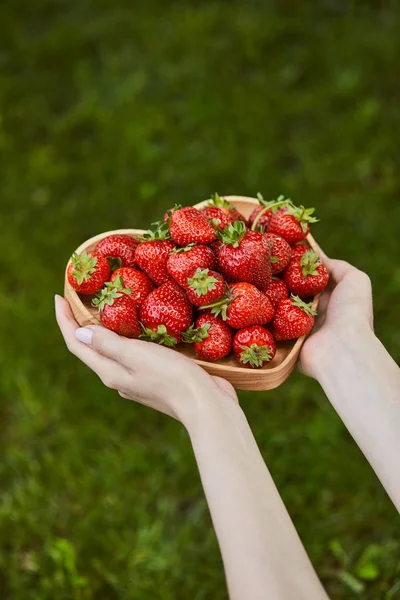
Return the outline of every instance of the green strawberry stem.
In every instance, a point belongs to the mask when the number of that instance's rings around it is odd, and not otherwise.
[[[259,213],[254,221],[251,230],[255,231],[260,220],[265,213],[269,210],[282,207],[283,206],[287,206],[292,202],[288,199],[284,199],[284,197],[283,196],[279,196],[277,200],[277,201],[270,203],[265,203],[265,208]]]
[[[152,329],[148,328],[141,324],[142,329],[143,333],[139,337],[144,340],[166,346],[172,348],[176,346],[178,342],[176,338],[168,334],[167,330],[164,324],[157,327],[157,331],[153,331]]]
[[[292,294],[291,296],[292,304],[302,310],[306,314],[311,316],[315,316],[318,312],[312,308],[312,302],[308,303],[306,303],[297,296],[296,296]]]
[[[211,323],[207,323],[201,327],[195,328],[193,324],[186,332],[185,331],[182,335],[184,342],[189,343],[194,343],[201,342],[210,337],[208,332],[211,326]]]
[[[267,346],[259,346],[256,344],[252,344],[250,347],[246,346],[242,346],[242,352],[240,356],[240,361],[244,364],[249,364],[253,367],[262,367],[264,362],[267,362],[271,360],[271,349]]]

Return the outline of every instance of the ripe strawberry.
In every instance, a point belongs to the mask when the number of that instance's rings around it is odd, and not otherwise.
[[[219,229],[225,229],[232,221],[231,215],[226,211],[221,208],[215,206],[211,206],[201,210],[202,214],[210,221],[211,221],[213,225]]]
[[[191,245],[184,248],[176,248],[170,255],[167,262],[167,269],[170,276],[182,287],[186,289],[187,287],[187,279],[193,275],[197,268],[204,269],[214,269],[215,265],[215,256],[212,250],[208,246],[202,245]]]
[[[210,361],[216,361],[228,355],[232,349],[232,342],[233,334],[231,328],[220,318],[208,313],[200,316],[197,320],[195,326],[190,327],[188,331],[183,334],[184,341],[188,343],[194,343],[194,347],[197,357],[203,360]]]
[[[316,311],[312,309],[312,303],[307,304],[296,296],[292,296],[281,301],[277,308],[273,323],[273,333],[276,340],[286,340],[298,338],[310,332],[314,324],[314,318]]]
[[[130,290],[118,287],[120,283],[117,279],[117,282],[107,282],[104,288],[93,301],[92,304],[98,308],[100,315],[100,320],[105,327],[119,334],[128,338],[139,338],[141,331],[137,310],[129,295]]]
[[[321,292],[327,285],[329,278],[329,273],[327,269],[321,262],[318,256],[311,250],[304,252],[300,259],[291,261],[289,265],[284,272],[284,280],[291,292],[303,298],[313,296]]]
[[[274,309],[268,298],[259,290],[254,285],[244,282],[229,284],[229,290],[224,299],[211,305],[202,306],[201,309],[211,309],[212,314],[216,316],[221,315],[222,319],[228,323],[232,328],[239,329],[258,324],[264,324],[269,322],[274,316]]]
[[[271,283],[265,292],[265,294],[269,299],[272,305],[276,308],[281,301],[289,296],[288,288],[285,283],[281,279],[274,277],[271,282]]]
[[[135,257],[136,263],[150,278],[156,285],[161,285],[168,281],[170,278],[167,268],[167,263],[170,253],[174,250],[175,246],[170,240],[154,240],[152,241],[144,241],[139,244],[136,250]]]
[[[291,256],[291,248],[287,241],[281,237],[275,234],[271,233],[264,234],[271,245],[271,257],[272,273],[276,274],[282,271],[288,264],[290,260]]]
[[[168,223],[168,228],[169,226],[169,222],[172,215],[175,211],[180,209],[183,207],[179,204],[175,204],[175,206],[167,211],[164,216],[163,221],[164,223]]]
[[[216,260],[216,264],[218,263],[220,250],[222,248],[223,244],[222,240],[219,239],[214,242],[212,242],[209,246],[212,250],[214,253]]]
[[[317,222],[316,218],[312,216],[315,209],[314,208],[306,209],[303,206],[297,207],[290,203],[289,205],[282,208],[275,213],[272,217],[269,225],[268,232],[277,234],[284,238],[290,245],[292,245],[305,239],[309,232],[311,223]]]
[[[296,245],[292,247],[291,257],[290,260],[296,260],[301,258],[306,251],[310,250],[309,246],[303,245]]]
[[[147,296],[154,290],[154,286],[150,279],[144,273],[133,268],[123,267],[114,271],[111,277],[111,282],[114,282],[118,287],[130,289],[130,298],[137,308],[139,308]]]
[[[208,205],[210,207],[216,207],[222,210],[225,214],[229,220],[229,223],[233,224],[237,221],[241,221],[247,223],[246,218],[227,200],[216,193],[212,195]]]
[[[265,236],[258,232],[254,231],[247,231],[245,224],[242,222],[237,222],[221,232],[221,236],[224,246],[220,248],[219,259],[219,267],[222,274],[227,280],[251,283],[263,291],[267,288],[271,281],[272,272],[270,258],[270,247],[268,241]]]
[[[246,367],[255,368],[261,368],[267,362],[271,361],[274,357],[276,353],[276,345],[273,336],[270,331],[259,325],[240,329],[235,336],[233,346],[236,357],[240,364]]]
[[[218,273],[209,269],[204,269],[198,268],[193,275],[194,276],[188,278],[185,288],[190,301],[194,305],[198,307],[204,305],[211,304],[219,300],[224,296],[226,289],[226,284],[222,276]]]
[[[138,242],[131,236],[123,234],[113,234],[101,240],[97,245],[95,251],[107,258],[114,259],[117,267],[132,267],[135,263],[135,252]]]
[[[84,250],[79,256],[76,252],[71,257],[67,272],[68,283],[78,292],[84,294],[93,294],[101,289],[109,278],[110,274],[110,267],[106,258],[96,252],[88,253]]]
[[[140,320],[144,327],[143,339],[172,347],[182,341],[182,333],[188,329],[193,321],[193,309],[185,291],[172,281],[168,281],[151,293],[145,300],[140,309]]]
[[[193,207],[186,207],[174,211],[169,219],[170,223],[170,235],[173,241],[178,245],[184,247],[192,243],[205,244],[213,242],[217,236],[215,229],[203,214],[197,209]]]

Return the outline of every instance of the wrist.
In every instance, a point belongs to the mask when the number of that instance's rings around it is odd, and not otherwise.
[[[228,394],[215,387],[211,390],[205,390],[197,393],[191,398],[190,405],[190,410],[186,411],[182,419],[183,424],[187,430],[192,440],[198,434],[202,436],[204,432],[208,435],[213,430],[223,427],[233,419],[242,418],[243,413],[238,403]]]
[[[371,355],[379,344],[374,332],[368,324],[364,322],[352,322],[339,327],[322,336],[312,355],[312,375],[321,385],[324,380],[332,375],[337,376],[344,362],[349,363],[353,362],[355,357],[361,358],[364,355]]]

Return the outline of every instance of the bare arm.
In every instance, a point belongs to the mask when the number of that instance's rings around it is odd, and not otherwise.
[[[238,406],[223,400],[212,406],[207,406],[201,419],[188,428],[214,525],[224,560],[230,595],[233,600],[263,600],[270,598],[276,600],[321,600],[327,597],[317,577],[260,453],[244,414]]]
[[[56,298],[57,320],[69,349],[101,377],[105,384],[116,390],[125,398],[138,401],[180,420],[189,432],[224,562],[231,600],[262,600],[269,598],[276,600],[323,600],[327,597],[316,575],[258,449],[246,419],[238,404],[234,390],[226,381],[211,377],[192,361],[177,353],[154,344],[122,338],[101,327],[79,329],[65,300]]]
[[[330,290],[323,296],[317,332],[308,339],[303,348],[301,359],[304,371],[319,381],[327,396],[376,473],[395,505],[400,511],[400,370],[373,332],[372,323],[372,300],[370,280],[365,274],[343,261],[324,259],[331,272],[332,282]]]

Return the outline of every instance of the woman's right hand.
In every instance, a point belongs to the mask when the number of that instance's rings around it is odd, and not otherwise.
[[[68,302],[60,296],[56,296],[56,318],[68,349],[97,374],[106,386],[118,391],[123,398],[137,401],[180,420],[187,427],[195,420],[207,406],[222,403],[239,403],[234,389],[226,380],[211,376],[193,361],[179,353],[156,344],[138,340],[131,340],[120,336],[100,326],[88,326],[81,329],[75,321]]]
[[[369,276],[343,260],[330,259],[321,252],[321,257],[330,274],[330,281],[327,288],[322,294],[318,308],[318,314],[313,332],[306,340],[302,348],[300,358],[302,371],[307,375],[316,378],[317,371],[323,368],[328,368],[331,361],[330,350],[339,341],[346,347],[346,340],[353,332],[361,338],[364,332],[370,333],[373,328],[373,315],[371,282]]]

